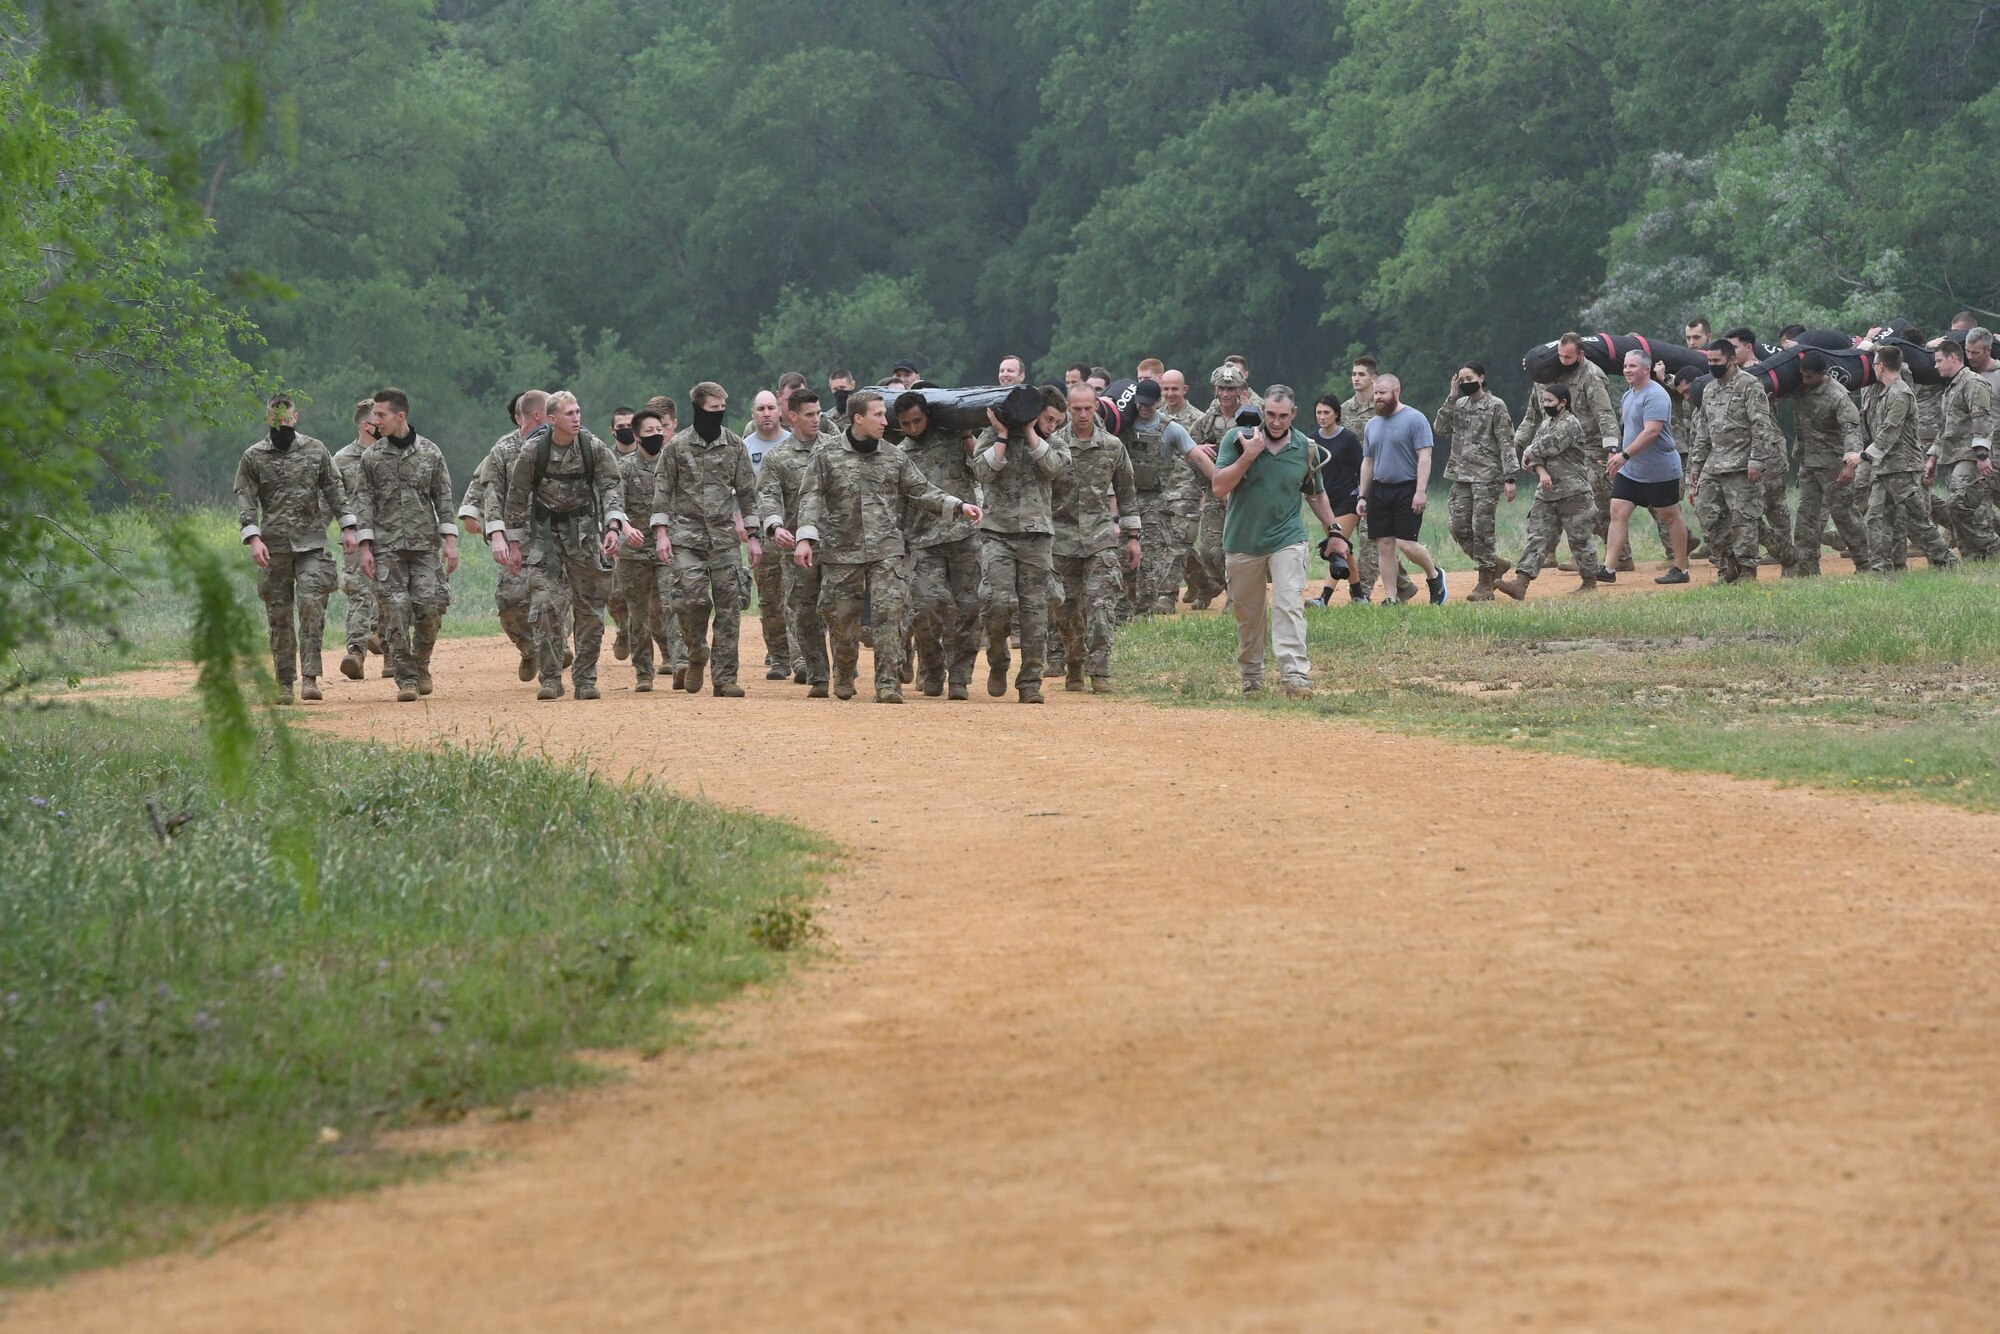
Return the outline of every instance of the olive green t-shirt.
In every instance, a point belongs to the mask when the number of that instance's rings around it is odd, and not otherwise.
[[[1224,520],[1223,549],[1228,554],[1267,555],[1308,540],[1300,509],[1300,496],[1322,494],[1323,486],[1310,440],[1300,431],[1294,428],[1284,449],[1258,455],[1230,494]],[[1229,466],[1242,456],[1241,428],[1233,428],[1221,439],[1216,456],[1217,468]]]

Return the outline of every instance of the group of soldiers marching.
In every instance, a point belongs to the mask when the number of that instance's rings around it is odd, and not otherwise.
[[[641,693],[665,673],[676,690],[738,698],[740,618],[757,588],[769,678],[807,686],[810,697],[854,697],[861,645],[871,644],[876,701],[902,703],[901,686],[966,700],[984,642],[989,695],[1040,703],[1045,670],[1062,670],[1067,689],[1109,692],[1115,627],[1132,617],[1206,605],[1223,592],[1222,503],[1211,489],[1216,445],[1259,404],[1241,357],[1211,372],[1212,405],[1191,405],[1184,377],[1154,358],[1139,363],[1127,412],[1102,410],[1110,371],[1076,362],[1043,395],[1038,419],[972,433],[936,425],[909,363],[878,387],[858,390],[845,370],[830,376],[830,403],[793,372],[756,397],[757,460],[727,420],[728,392],[712,381],[693,387],[687,426],[669,396],[613,415],[613,444],[588,431],[574,394],[526,390],[510,406],[515,425],[482,459],[456,508],[443,451],[411,427],[408,397],[388,388],[354,405],[355,440],[335,452],[299,432],[291,400],[271,399],[267,435],[245,450],[235,481],[242,537],[258,567],[281,698],[321,699],[323,619],[336,581],[348,596],[342,675],[361,680],[372,652],[404,703],[432,692],[431,660],[458,559],[458,529],[483,540],[498,568],[496,611],[540,700],[596,699],[606,610]],[[1628,393],[1656,383],[1671,395],[1670,435],[1706,544],[1672,507],[1655,507],[1673,584],[1705,553],[1724,582],[1755,578],[1760,560],[1814,576],[1823,544],[1845,552],[1865,571],[1900,570],[1915,551],[1938,567],[2000,551],[1990,450],[2000,385],[1991,332],[1970,326],[1932,344],[1940,384],[1914,385],[1895,346],[1872,347],[1874,382],[1853,396],[1808,352],[1790,452],[1762,387],[1742,370],[1759,352],[1748,328],[1715,338],[1696,320],[1686,338],[1706,351],[1710,372],[1628,364]],[[1610,551],[1613,476],[1632,448],[1601,371],[1567,333],[1552,382],[1536,386],[1517,425],[1475,361],[1457,371],[1432,427],[1451,440],[1449,530],[1478,570],[1471,601],[1520,596],[1566,537],[1584,590],[1633,568],[1628,542]],[[1354,600],[1408,600],[1415,592],[1404,569],[1379,570],[1374,541],[1329,551]],[[1523,554],[1513,567],[1495,551],[1495,513],[1525,467],[1538,478]],[[1344,422],[1360,436],[1380,407],[1374,359],[1359,357],[1348,400],[1321,399],[1321,433]],[[997,369],[1001,385],[1024,383],[1025,363],[1010,355]],[[1797,515],[1787,505],[1787,476],[1797,463]],[[336,521],[342,566],[325,549]]]

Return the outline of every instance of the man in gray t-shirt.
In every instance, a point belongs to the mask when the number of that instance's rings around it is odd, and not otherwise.
[[[1613,474],[1605,556],[1624,550],[1632,512],[1642,504],[1651,510],[1660,524],[1662,539],[1671,563],[1669,571],[1654,582],[1665,584],[1687,583],[1688,534],[1679,506],[1682,467],[1671,430],[1672,404],[1666,389],[1653,380],[1649,356],[1635,348],[1624,358],[1623,375],[1628,387],[1621,404],[1622,447],[1608,455],[1606,469]],[[1599,583],[1615,582],[1616,575],[1607,567],[1597,572]]]
[[[1379,570],[1393,573],[1399,553],[1424,569],[1431,604],[1442,605],[1447,597],[1445,574],[1419,540],[1430,470],[1433,441],[1430,424],[1423,414],[1401,403],[1399,379],[1392,375],[1378,375],[1373,384],[1373,414],[1365,424],[1357,507],[1377,548]],[[1394,585],[1390,582],[1383,605],[1397,604]]]

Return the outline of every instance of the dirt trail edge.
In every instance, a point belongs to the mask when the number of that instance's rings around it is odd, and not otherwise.
[[[711,1042],[632,1067],[629,1083],[546,1107],[532,1122],[467,1132],[505,1155],[454,1178],[301,1209],[208,1257],[174,1256],[95,1274],[0,1306],[7,1330],[119,1331],[1424,1329],[1986,1330],[2000,1311],[2000,818],[1222,711],[1171,710],[1055,693],[1049,706],[837,703],[752,679],[746,701],[631,692],[624,664],[607,664],[604,701],[535,705],[495,640],[441,645],[435,698],[394,707],[388,682],[336,683],[306,718],[342,733],[410,744],[507,736],[821,828],[853,851],[821,912],[838,957],[720,1013]],[[186,678],[162,672],[133,688],[178,693]]]

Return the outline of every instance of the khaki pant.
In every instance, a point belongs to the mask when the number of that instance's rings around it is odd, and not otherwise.
[[[1271,646],[1277,658],[1281,680],[1287,685],[1304,686],[1310,683],[1303,598],[1307,567],[1307,545],[1298,543],[1266,555],[1225,553],[1225,567],[1230,603],[1237,627],[1239,668],[1243,687],[1261,687],[1265,670],[1267,622]],[[1265,585],[1271,586],[1268,612]]]

